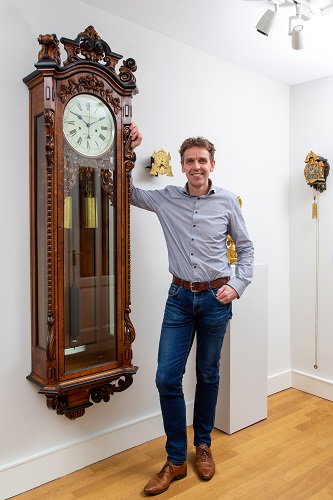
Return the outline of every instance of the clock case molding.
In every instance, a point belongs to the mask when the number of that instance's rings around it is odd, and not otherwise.
[[[137,65],[132,57],[123,61],[118,73],[115,68],[122,56],[111,51],[110,47],[90,25],[74,39],[60,38],[68,57],[62,66],[59,40],[55,34],[39,35],[40,49],[34,71],[23,79],[29,90],[30,102],[30,209],[31,231],[31,299],[32,321],[32,371],[27,378],[39,386],[39,393],[45,394],[48,408],[71,419],[84,415],[85,409],[96,403],[110,401],[110,396],[129,387],[138,368],[132,364],[132,346],[135,336],[135,331],[130,318],[130,173],[135,163],[135,154],[131,148],[130,127],[132,111],[132,98],[138,91],[134,74]],[[65,199],[76,180],[82,165],[100,179],[101,189],[115,209],[114,224],[114,253],[115,281],[114,318],[116,339],[114,360],[94,366],[87,366],[72,370],[65,370],[64,312],[66,297],[64,289],[64,271]],[[113,116],[115,125],[115,136],[113,148],[114,164],[110,169],[110,160],[108,152],[95,158],[83,158],[68,147],[63,137],[62,119],[65,106],[70,98],[81,93],[97,96],[107,105]],[[45,225],[41,229],[36,222],[38,215],[36,180],[37,135],[36,116],[43,120],[42,130],[44,154],[43,163],[45,167]],[[43,232],[45,261],[40,263],[36,257],[38,232]],[[39,305],[40,266],[45,266],[43,305]],[[38,307],[43,308],[45,321],[41,328],[38,317]],[[70,168],[66,168],[65,155],[70,157]],[[45,340],[40,342],[41,334]]]

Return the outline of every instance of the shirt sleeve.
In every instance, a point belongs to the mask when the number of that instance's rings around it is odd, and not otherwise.
[[[242,213],[237,197],[232,200],[232,208],[230,218],[229,233],[233,240],[234,241],[237,254],[237,262],[235,268],[235,274],[227,284],[234,288],[240,297],[252,280],[253,276],[254,258],[254,249],[253,244],[249,237]]]
[[[150,211],[155,212],[156,214],[158,206],[161,201],[161,193],[157,190],[143,190],[134,186],[132,175],[130,175],[130,201],[131,205]]]

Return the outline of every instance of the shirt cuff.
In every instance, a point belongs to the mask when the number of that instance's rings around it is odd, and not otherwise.
[[[238,294],[238,298],[240,298],[247,286],[242,280],[236,277],[232,277],[227,284],[228,285],[232,287],[237,293]]]

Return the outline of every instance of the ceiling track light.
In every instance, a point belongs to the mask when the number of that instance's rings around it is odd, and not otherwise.
[[[269,36],[272,32],[275,25],[278,19],[277,9],[276,5],[275,12],[270,9],[267,10],[257,23],[256,28],[258,32],[266,36]]]
[[[269,2],[275,6],[275,10],[268,9],[260,19],[256,26],[257,31],[265,36],[269,36],[272,32],[275,25],[278,19],[278,7],[283,4],[296,5],[296,16],[289,17],[289,29],[288,34],[291,35],[293,49],[298,50],[303,49],[305,45],[304,36],[304,21],[307,21],[311,19],[313,13],[308,0],[269,0]]]
[[[304,26],[302,25],[295,25],[293,29],[291,34],[292,40],[292,48],[295,50],[300,50],[304,48],[305,46]]]
[[[289,17],[289,35],[291,35],[292,47],[295,50],[302,50],[305,46],[305,40],[304,21],[311,19],[311,11],[309,12],[308,6],[305,6],[298,2],[294,2],[296,3],[296,16]]]
[[[257,23],[256,28],[258,32],[266,36],[269,36],[272,32],[275,25],[278,19],[278,6],[283,2],[279,0],[277,0],[273,2],[275,6],[275,12],[270,9],[267,10]]]

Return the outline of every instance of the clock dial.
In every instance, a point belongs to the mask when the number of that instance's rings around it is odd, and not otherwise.
[[[313,182],[317,180],[319,176],[318,169],[317,165],[313,164],[308,164],[307,168],[306,169],[306,177],[309,182]]]
[[[99,156],[103,154],[111,147],[114,137],[114,121],[111,113],[109,109],[103,101],[97,97],[89,94],[81,94],[73,97],[68,103],[65,108],[63,116],[63,132],[66,139],[70,146],[82,155],[90,157]]]

